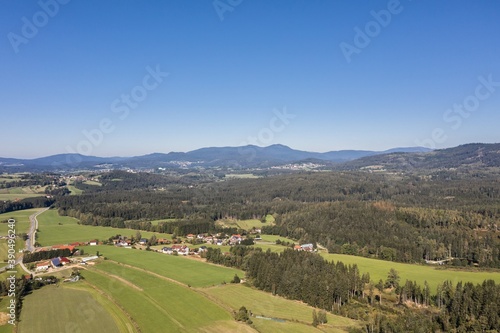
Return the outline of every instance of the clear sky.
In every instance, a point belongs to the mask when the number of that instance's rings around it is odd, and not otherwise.
[[[32,1],[2,0],[0,4],[0,98],[1,139],[0,157],[30,158],[69,152],[100,156],[130,156],[156,152],[186,151],[208,146],[236,146],[249,143],[264,146],[279,143],[298,149],[317,151],[348,149],[382,150],[394,147],[421,145],[440,148],[471,142],[500,142],[500,1],[449,1],[254,0],[174,0],[154,1],[50,0]]]

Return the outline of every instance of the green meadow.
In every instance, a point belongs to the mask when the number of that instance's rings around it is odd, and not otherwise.
[[[264,223],[258,219],[236,220],[238,219],[225,219],[217,221],[217,223],[226,227],[234,227],[246,230],[250,230],[253,228],[261,228],[264,226],[269,225],[273,225],[274,223],[274,217],[271,215],[267,215],[266,218],[266,222]]]
[[[131,326],[123,315],[119,316],[115,316],[111,315],[110,309],[115,308],[114,314],[120,313],[113,304],[101,297],[97,297],[91,293],[83,289],[76,289],[62,285],[60,286],[47,286],[40,289],[25,297],[21,314],[21,320],[18,325],[17,333],[29,333],[34,332],[41,333],[64,332],[79,332],[83,333],[106,332],[112,333],[129,332],[134,332],[127,329],[127,325]]]
[[[9,224],[1,222],[12,218],[16,220],[16,230],[18,234],[27,232],[30,224],[29,220],[29,216],[43,209],[40,208],[33,208],[35,209],[30,209],[12,212],[0,214],[0,235],[7,235],[8,225]]]
[[[83,191],[77,188],[73,185],[67,185],[68,190],[71,192],[70,195],[80,195],[84,192]]]
[[[86,253],[93,253],[97,251],[105,257],[111,260],[155,273],[194,287],[205,287],[219,284],[231,281],[236,273],[240,277],[244,277],[244,272],[237,269],[208,264],[204,262],[179,256],[168,255],[151,251],[133,249],[121,248],[113,246],[88,246],[83,248]]]
[[[77,219],[65,216],[60,216],[56,210],[52,209],[40,214],[37,218],[39,222],[37,237],[37,241],[43,246],[59,244],[64,244],[76,242],[85,242],[95,239],[102,240],[106,240],[113,236],[120,234],[128,237],[135,236],[137,230],[106,227],[100,227],[84,225],[79,225]],[[139,231],[143,237],[150,238],[154,233],[158,238],[165,237],[170,238],[170,235],[143,231]]]
[[[389,271],[392,267],[398,272],[401,278],[400,284],[408,280],[414,281],[423,286],[425,281],[427,281],[432,291],[435,292],[438,284],[446,280],[452,281],[454,285],[459,281],[476,283],[481,283],[487,279],[491,279],[500,284],[500,272],[487,272],[479,271],[475,272],[440,268],[429,266],[399,263],[380,260],[349,255],[335,254],[327,254],[323,253],[321,254],[326,260],[340,261],[348,265],[357,264],[361,273],[369,273],[372,281],[376,282],[381,279],[385,281]]]
[[[223,332],[238,328],[229,312],[187,287],[157,277],[146,272],[126,267],[105,261],[95,267],[82,273],[87,282],[95,286],[107,294],[123,307],[124,311],[132,315],[133,319],[143,332],[217,332],[210,327],[215,324]]]
[[[292,330],[294,326],[296,332],[311,332],[314,328],[308,324],[312,324],[312,313],[314,308],[300,302],[290,300],[248,287],[242,284],[227,284],[229,285],[218,286],[200,290],[204,293],[236,311],[243,305],[255,315],[270,318],[285,319],[289,325],[274,321],[264,320],[261,325],[265,332],[274,332],[273,327],[280,327],[280,331]],[[350,327],[355,327],[359,324],[354,320],[346,318],[327,313],[328,324],[322,327],[322,331],[327,332],[344,332]],[[272,323],[271,327],[267,326]]]
[[[17,200],[45,195],[44,190],[45,192],[45,187],[37,186],[31,186],[27,187],[16,187],[0,189],[0,200]]]

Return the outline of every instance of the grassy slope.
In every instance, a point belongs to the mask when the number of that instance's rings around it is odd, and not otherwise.
[[[236,269],[207,264],[203,262],[182,257],[169,255],[148,251],[120,248],[112,246],[88,246],[84,248],[86,253],[92,253],[96,250],[109,259],[153,272],[162,276],[168,277],[187,285],[188,284],[194,287],[205,287],[219,284],[224,281],[229,282],[237,273],[240,277],[244,276],[244,272]]]
[[[209,288],[202,291],[235,310],[243,306],[252,311],[253,314],[267,317],[284,319],[288,321],[296,321],[301,322],[301,326],[305,326],[309,331],[313,330],[313,327],[306,325],[312,323],[312,312],[314,308],[300,302],[290,300],[261,291],[240,284],[236,285],[232,284]],[[341,331],[356,325],[356,321],[342,317],[329,314],[327,315],[328,325],[322,329],[328,332]],[[286,329],[286,325],[280,323],[276,323],[282,325],[276,325]],[[265,323],[270,323],[266,319]],[[265,325],[263,323],[259,326]]]
[[[42,209],[40,208],[34,208],[36,209],[31,209],[19,211],[0,214],[0,221],[7,220],[11,218],[16,219],[15,228],[17,234],[24,233],[29,229],[29,216]],[[8,259],[7,258],[7,240],[3,239],[4,240],[0,240],[0,267],[5,266],[4,260]],[[0,235],[8,235],[8,223],[0,223]],[[18,238],[16,242],[16,251],[23,249],[25,244],[21,238]]]
[[[56,210],[49,210],[38,216],[40,232],[37,235],[37,241],[44,246],[58,244],[62,244],[76,242],[82,242],[89,241],[93,239],[106,240],[110,237],[119,234],[129,237],[136,234],[136,230],[128,229],[123,229],[107,227],[100,227],[81,225],[77,224],[78,220],[74,218],[59,215]],[[140,231],[143,237],[150,238],[153,234],[152,232]],[[170,238],[170,235],[156,233],[156,237]]]
[[[322,254],[323,257],[328,260],[341,261],[346,264],[357,264],[362,273],[370,273],[371,280],[376,282],[380,279],[385,280],[390,269],[393,268],[398,271],[401,277],[401,284],[408,280],[417,281],[420,285],[424,286],[424,280],[428,282],[433,292],[435,292],[438,284],[446,280],[450,280],[455,284],[460,281],[468,281],[474,283],[481,283],[486,279],[492,279],[500,284],[500,272],[471,272],[447,269],[436,269],[435,267],[419,265],[398,263],[361,257],[337,254]]]
[[[234,323],[230,314],[220,307],[189,288],[161,279],[147,273],[108,262],[100,263],[95,269],[83,273],[88,282],[109,293],[124,307],[127,312],[131,313],[143,332],[198,332],[206,330],[213,324],[225,326],[224,321],[230,327],[234,327]],[[106,273],[117,275],[128,282],[128,284],[107,275]]]
[[[63,287],[47,286],[26,297],[23,304],[23,308],[18,329],[18,333],[26,333],[35,332],[39,333],[66,332],[86,332],[90,333],[99,332],[121,333],[113,319],[107,312],[99,302],[97,302],[91,294],[83,290],[79,290]]]

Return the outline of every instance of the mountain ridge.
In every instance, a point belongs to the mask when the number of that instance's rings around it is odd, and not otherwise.
[[[0,172],[45,171],[62,171],[112,169],[124,168],[139,169],[174,168],[194,168],[194,167],[243,169],[248,168],[265,168],[294,163],[304,163],[313,161],[338,170],[353,170],[369,168],[374,166],[387,170],[402,170],[452,168],[456,168],[464,166],[473,167],[487,167],[500,166],[500,144],[471,143],[450,148],[434,150],[422,147],[399,147],[382,151],[360,150],[343,150],[323,152],[316,152],[297,150],[281,144],[276,144],[264,147],[254,145],[215,147],[205,147],[186,152],[153,153],[129,157],[122,157],[118,156],[106,157],[88,156],[76,153],[51,155],[32,159],[0,158]]]

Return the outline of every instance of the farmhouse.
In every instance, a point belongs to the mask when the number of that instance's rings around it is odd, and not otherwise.
[[[190,240],[194,239],[195,235],[193,234],[189,234],[185,237],[189,240]]]
[[[304,251],[313,251],[314,249],[314,248],[313,244],[307,243],[309,244],[303,244],[301,245],[301,249]]]
[[[89,243],[90,246],[94,246],[98,245],[98,241],[96,240],[93,240],[89,241]]]
[[[50,261],[45,261],[36,264],[36,272],[44,271],[48,269],[50,267],[51,263]]]
[[[148,239],[144,238],[141,238],[139,242],[140,245],[146,245],[148,243]]]

